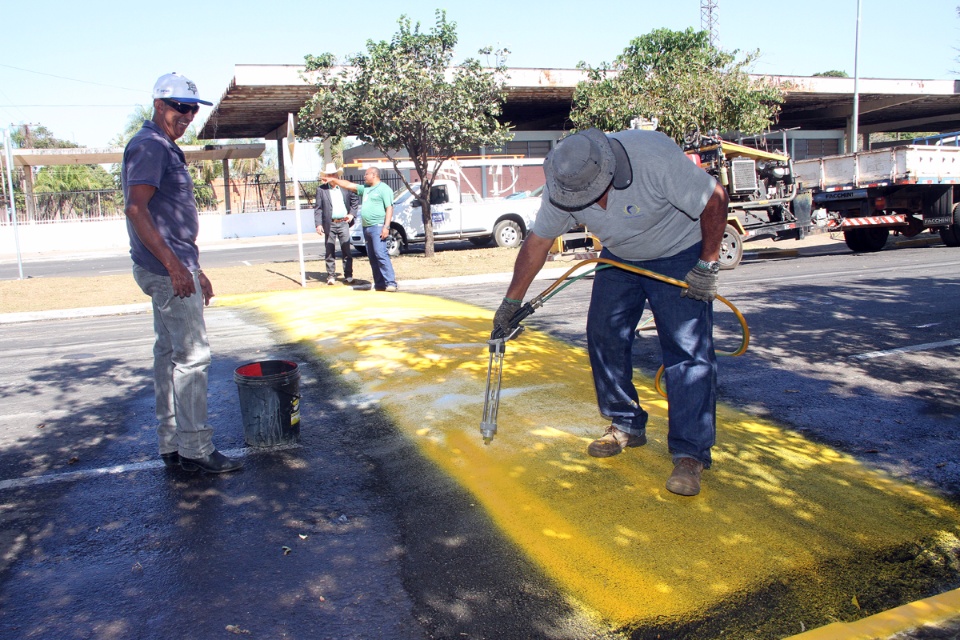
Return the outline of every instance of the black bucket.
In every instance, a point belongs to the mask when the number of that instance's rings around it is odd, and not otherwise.
[[[300,416],[299,369],[297,363],[283,360],[270,360],[245,364],[235,369],[234,378],[238,388],[245,443],[250,446],[259,447],[299,443],[300,437]]]

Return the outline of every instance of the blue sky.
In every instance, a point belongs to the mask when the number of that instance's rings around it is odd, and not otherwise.
[[[202,97],[216,103],[229,85],[235,64],[302,64],[304,54],[333,53],[340,56],[365,50],[365,41],[388,39],[397,31],[397,18],[404,13],[427,29],[433,25],[435,8],[443,8],[459,28],[458,59],[474,55],[482,45],[504,46],[511,50],[507,65],[518,67],[573,68],[581,59],[593,65],[613,59],[634,38],[657,28],[700,28],[700,0],[642,1],[595,3],[565,0],[538,2],[491,0],[466,3],[384,2],[377,0],[355,3],[212,1],[150,4],[92,0],[86,3],[38,0],[5,4],[0,49],[0,127],[28,123],[45,125],[57,136],[85,146],[106,146],[121,130],[137,104],[149,105],[153,81],[165,72],[177,71],[197,82]],[[857,0],[805,0],[801,3],[718,0],[719,41],[722,48],[762,52],[753,72],[802,76],[837,68],[853,75]],[[960,80],[960,21],[955,10],[960,0],[862,0],[859,70],[860,77]],[[203,107],[195,122],[202,123],[210,109]]]

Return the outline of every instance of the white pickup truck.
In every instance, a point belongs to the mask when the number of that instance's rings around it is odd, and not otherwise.
[[[518,247],[531,228],[540,205],[540,196],[523,193],[527,197],[482,199],[474,194],[462,194],[455,180],[436,180],[431,190],[431,212],[435,242],[467,239],[476,246],[484,246],[494,240],[499,247]],[[411,244],[425,242],[420,203],[405,187],[395,193],[394,207],[390,236],[386,242],[390,256],[397,256]],[[351,229],[352,243],[361,254],[367,254],[360,223],[355,225]],[[419,185],[413,185],[416,190]]]

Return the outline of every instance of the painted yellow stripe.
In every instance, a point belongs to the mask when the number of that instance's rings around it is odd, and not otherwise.
[[[720,434],[713,468],[704,474],[704,491],[696,498],[677,497],[662,488],[672,466],[666,447],[666,404],[653,392],[651,381],[637,375],[641,401],[651,415],[647,445],[608,460],[586,456],[585,447],[607,424],[598,416],[587,356],[584,351],[531,329],[507,345],[497,437],[484,447],[479,430],[485,384],[490,312],[472,306],[422,295],[326,289],[270,294],[232,301],[261,311],[293,339],[307,341],[333,369],[375,399],[424,454],[475,496],[499,527],[575,600],[618,626],[698,619],[728,600],[742,598],[782,578],[806,577],[828,565],[844,572],[846,585],[876,579],[876,569],[863,561],[882,551],[919,540],[934,540],[950,549],[960,547],[960,515],[954,506],[926,492],[869,469],[848,456],[765,421],[722,407],[719,411]],[[856,593],[816,593],[817,598],[830,603],[849,603]]]
[[[863,619],[846,623],[838,622],[787,638],[786,640],[871,640],[879,638],[888,638],[902,631],[929,624],[936,624],[960,618],[960,590],[955,590],[912,603]]]

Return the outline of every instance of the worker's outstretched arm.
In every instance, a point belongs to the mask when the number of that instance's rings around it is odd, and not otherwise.
[[[516,259],[513,276],[506,295],[494,317],[494,330],[500,328],[507,334],[509,321],[522,305],[522,300],[534,279],[543,266],[550,248],[555,240],[543,238],[531,232],[525,239]]]
[[[727,223],[729,199],[725,190],[718,182],[714,191],[707,203],[700,217],[700,224],[702,239],[700,258],[706,262],[718,261],[723,236]]]
[[[709,303],[717,297],[718,272],[715,268],[709,268],[710,263],[715,263],[719,258],[723,235],[725,231],[728,211],[728,197],[722,186],[718,182],[700,217],[700,223],[702,238],[700,259],[695,267],[690,270],[684,279],[688,287],[680,292],[681,296]]]

